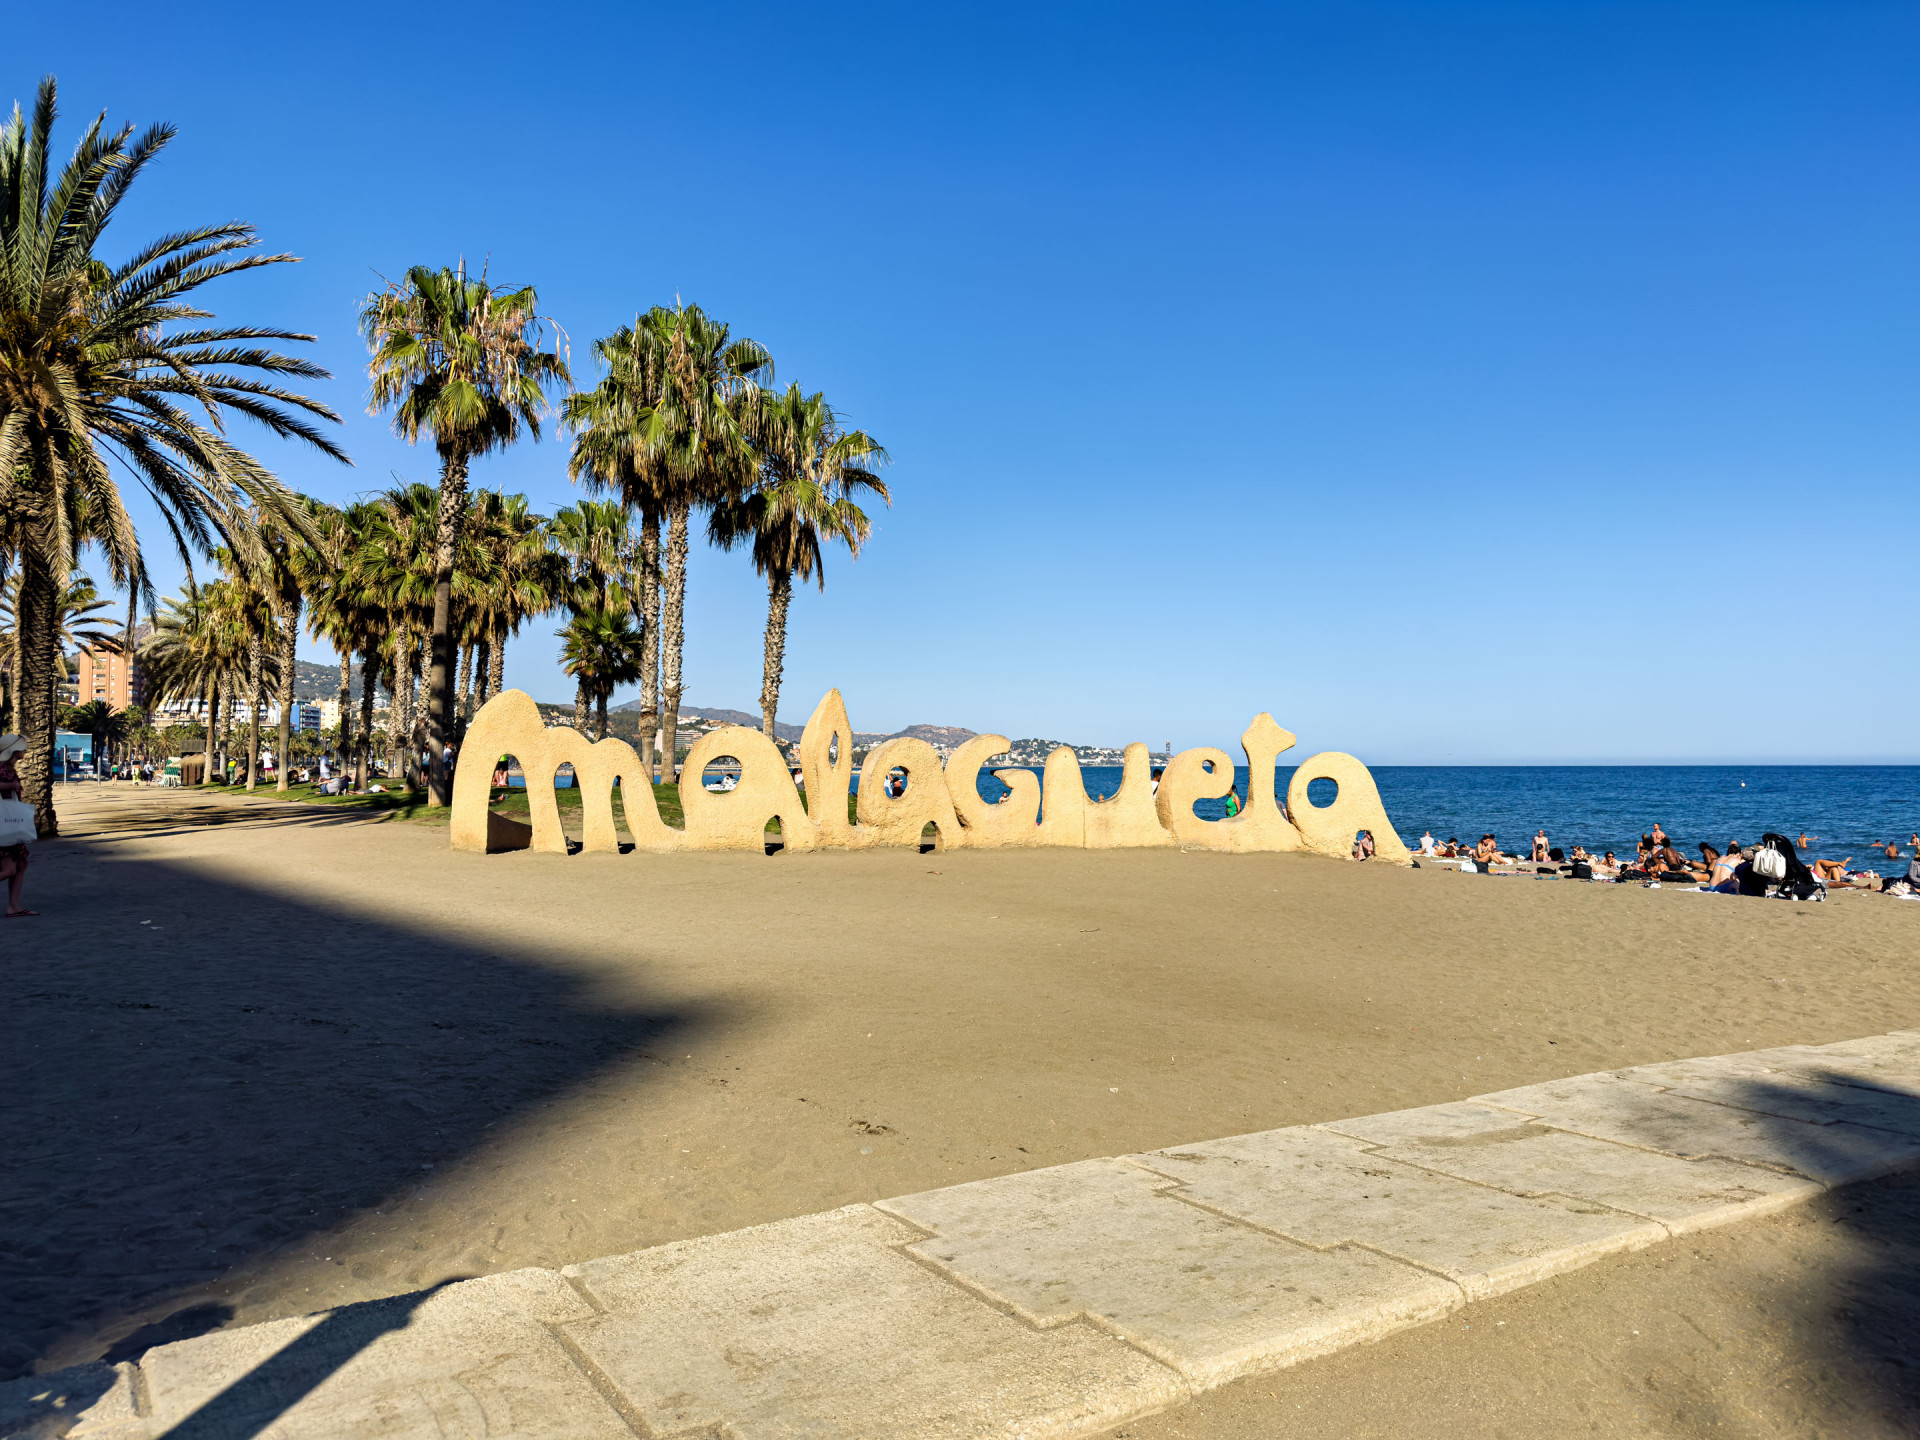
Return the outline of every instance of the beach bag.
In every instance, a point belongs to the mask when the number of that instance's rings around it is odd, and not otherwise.
[[[1777,883],[1785,878],[1787,867],[1784,855],[1771,845],[1766,845],[1756,852],[1751,862],[1753,873],[1767,881]]]
[[[32,843],[38,838],[33,806],[22,801],[0,800],[0,846]]]
[[[1569,878],[1580,880],[1591,880],[1593,876],[1592,867],[1588,862],[1576,861],[1569,868]]]
[[[1460,863],[1460,873],[1477,873],[1477,867],[1474,861],[1470,859],[1462,859]]]

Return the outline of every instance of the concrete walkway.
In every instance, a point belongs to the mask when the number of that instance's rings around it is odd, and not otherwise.
[[[155,1348],[136,1364],[92,1365],[0,1385],[0,1435],[232,1440],[242,1437],[614,1437],[1063,1436],[1096,1432],[1230,1380],[1375,1339],[1611,1254],[1784,1208],[1837,1186],[1920,1163],[1920,1030],[1837,1044],[1761,1051],[1574,1077],[1453,1103],[1027,1172],[568,1266],[512,1272],[326,1313],[223,1332]]]

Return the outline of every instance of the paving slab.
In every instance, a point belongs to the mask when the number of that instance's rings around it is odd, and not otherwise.
[[[603,1314],[560,1327],[571,1343],[600,1371],[651,1436],[675,1436],[708,1426],[734,1440],[837,1436],[890,1437],[1062,1436],[1093,1431],[1165,1406],[1190,1390],[1174,1371],[1093,1326],[1069,1324],[1043,1330],[991,1306],[901,1250],[924,1233],[867,1205],[566,1267]]]
[[[319,1440],[337,1437],[706,1437],[742,1440],[829,1437],[1067,1436],[1104,1430],[1234,1377],[1369,1339],[1620,1250],[1785,1206],[1833,1185],[1920,1163],[1920,1031],[1820,1046],[1791,1047],[1575,1077],[1459,1102],[1029,1172],[546,1271],[525,1270],[156,1347],[136,1365],[93,1364],[0,1385],[0,1440]]]
[[[546,1327],[559,1321],[591,1315],[593,1310],[554,1271],[523,1270],[305,1317],[215,1333],[149,1350],[141,1361],[150,1434],[173,1440],[308,1440],[342,1440],[347,1437],[441,1440],[448,1436],[514,1437],[518,1440],[631,1440],[633,1432]]]
[[[1335,1122],[1322,1127],[1381,1147],[1373,1153],[1528,1197],[1558,1194],[1657,1220],[1675,1235],[1768,1214],[1811,1198],[1824,1188],[1806,1177],[1715,1158],[1685,1159],[1548,1128],[1510,1110],[1468,1101]]]
[[[1844,1121],[1920,1137],[1920,1087],[1904,1090],[1895,1078],[1900,1072],[1883,1063],[1779,1050],[1675,1061],[1617,1072],[1624,1077],[1659,1086],[1685,1096],[1820,1124]]]
[[[1457,1282],[1470,1300],[1495,1295],[1623,1250],[1637,1249],[1668,1237],[1662,1225],[1586,1201],[1522,1197],[1385,1158],[1360,1141],[1312,1127],[1297,1127],[1129,1158],[1182,1183],[1182,1195],[1196,1204],[1318,1248],[1357,1244],[1431,1270]]]
[[[1711,1156],[1792,1171],[1829,1186],[1870,1179],[1920,1160],[1920,1139],[1846,1123],[1818,1124],[1677,1094],[1612,1072],[1579,1076],[1475,1097],[1479,1102],[1522,1113],[1555,1128],[1689,1158]]]
[[[1172,1195],[1173,1181],[1129,1163],[1098,1159],[883,1201],[878,1207],[936,1234],[909,1247],[913,1253],[1039,1327],[1088,1318],[1207,1386],[1293,1363],[1441,1316],[1464,1302],[1459,1287],[1430,1273],[1361,1249],[1310,1249],[1197,1208]]]

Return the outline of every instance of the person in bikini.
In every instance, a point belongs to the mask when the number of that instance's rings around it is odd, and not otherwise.
[[[1542,827],[1537,831],[1532,843],[1532,859],[1535,863],[1549,860],[1549,837]]]
[[[24,842],[0,847],[0,878],[7,882],[7,901],[4,918],[35,917],[39,913],[22,906],[24,878],[30,859],[29,847]],[[25,743],[18,734],[0,735],[0,799],[18,801],[23,800],[23,788],[14,763],[25,748]]]

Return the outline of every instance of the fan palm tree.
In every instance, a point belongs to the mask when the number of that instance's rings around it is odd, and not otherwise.
[[[613,690],[640,678],[640,635],[626,606],[613,609],[590,609],[580,612],[557,634],[563,641],[562,666],[594,704],[597,716],[597,740],[606,738],[609,726],[608,703]]]
[[[452,586],[458,546],[467,511],[467,472],[472,459],[518,440],[523,431],[538,441],[549,388],[569,384],[568,368],[558,345],[550,355],[541,350],[542,328],[533,287],[495,288],[484,276],[469,277],[463,262],[452,268],[412,267],[402,281],[368,297],[362,311],[362,328],[372,353],[370,414],[392,407],[394,431],[412,444],[424,433],[432,435],[441,464],[436,525],[430,634],[432,657],[428,681],[429,805],[447,804],[451,797],[442,758],[452,712]]]
[[[708,535],[721,549],[747,542],[756,568],[769,588],[761,700],[764,734],[773,739],[783,670],[787,615],[795,579],[815,581],[824,590],[823,541],[843,543],[854,558],[870,533],[871,522],[853,496],[866,493],[890,504],[889,490],[870,467],[888,462],[887,453],[864,431],[846,430],[821,393],[803,394],[797,385],[762,400],[753,434],[761,457],[760,482],[750,494],[713,508]]]
[[[113,747],[126,739],[130,731],[128,712],[116,710],[105,700],[94,700],[68,709],[61,718],[62,727],[70,732],[87,734],[93,739],[93,754],[96,765],[103,765],[110,760]]]
[[[158,508],[183,554],[221,541],[241,554],[255,554],[254,515],[270,515],[295,524],[292,496],[268,470],[227,436],[227,416],[240,415],[343,461],[346,455],[313,422],[338,420],[325,405],[282,387],[282,377],[325,378],[321,368],[279,353],[259,342],[311,340],[306,334],[260,327],[211,325],[193,293],[216,279],[295,257],[255,254],[255,230],[235,221],[161,235],[111,267],[93,252],[137,176],[175,135],[171,126],[155,125],[135,139],[131,126],[109,133],[97,118],[62,168],[50,154],[57,91],[51,77],[41,83],[31,118],[15,113],[0,132],[0,508],[19,535],[21,676],[19,729],[29,743],[18,767],[41,834],[58,833],[49,780],[54,729],[55,599],[77,556],[75,517],[83,502],[118,583],[139,573],[139,540],[108,461],[117,458]]]
[[[423,639],[427,634],[436,605],[436,566],[438,498],[433,487],[419,483],[388,490],[364,512],[365,527],[362,542],[349,563],[367,602],[384,612],[387,647],[383,666],[390,671],[389,692],[392,698],[387,738],[390,770],[406,770],[410,784],[420,748],[418,693]]]
[[[478,647],[475,709],[503,688],[504,649],[508,639],[533,615],[547,613],[559,603],[566,579],[564,558],[552,551],[548,526],[530,507],[525,495],[482,492],[476,498],[474,517],[481,554],[480,573],[482,582],[475,597],[475,636]]]
[[[594,347],[609,373],[593,391],[569,398],[565,415],[576,436],[569,473],[620,497],[643,516],[665,517],[667,529],[659,613],[662,776],[671,776],[681,695],[689,516],[694,508],[723,503],[748,489],[755,467],[750,436],[762,385],[772,383],[773,363],[766,349],[748,338],[732,339],[729,328],[694,306],[654,307]],[[643,688],[642,737],[648,732]]]
[[[174,700],[201,700],[204,712],[206,768],[201,784],[212,785],[225,766],[217,765],[222,697],[240,692],[249,653],[244,630],[237,622],[238,610],[221,581],[202,586],[189,579],[184,596],[167,599],[156,613],[153,630],[139,652],[149,701],[156,704]]]
[[[628,608],[625,597],[633,594],[638,557],[628,511],[618,502],[581,501],[558,512],[547,524],[549,546],[567,564],[560,599],[576,618],[591,613],[610,613],[610,599],[618,592],[622,608]],[[576,686],[575,727],[584,729],[587,711],[594,697],[584,679]]]

